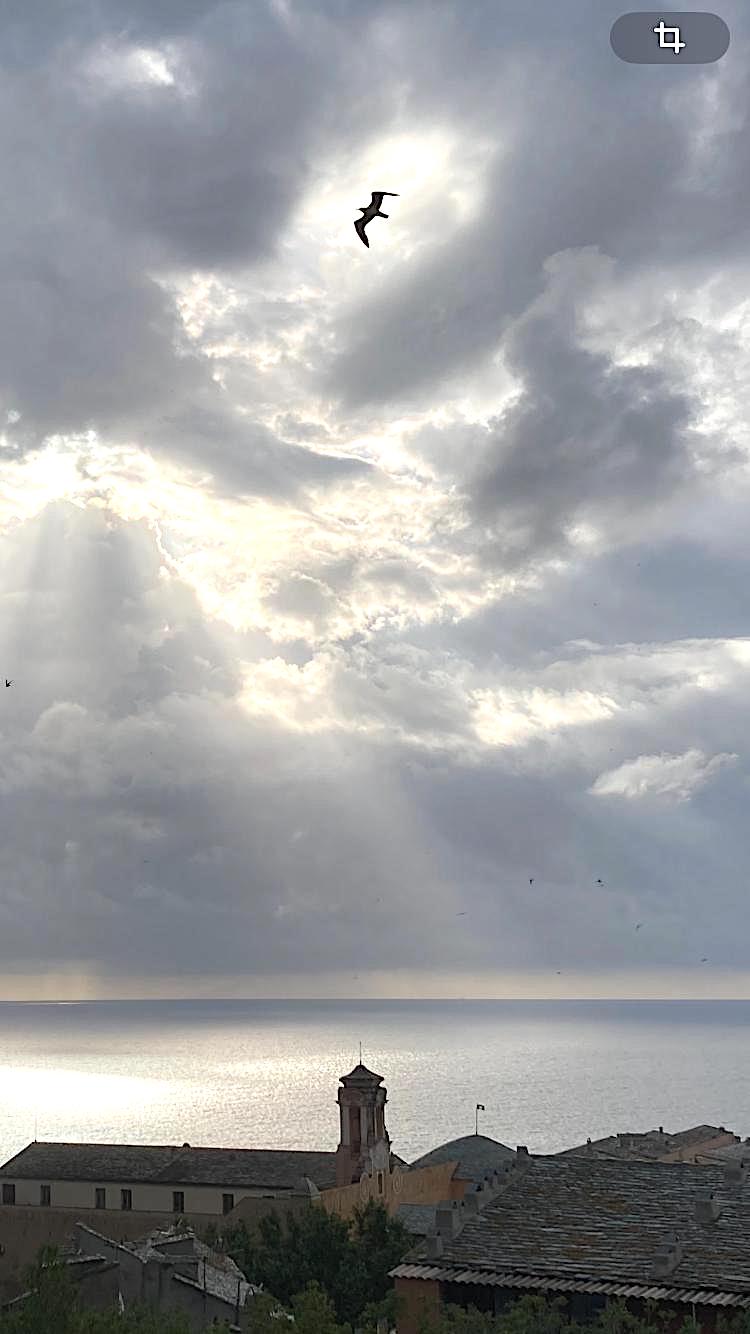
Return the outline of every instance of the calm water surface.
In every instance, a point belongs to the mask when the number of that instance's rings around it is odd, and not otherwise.
[[[475,1103],[485,1103],[479,1130],[511,1145],[526,1144],[532,1152],[550,1152],[618,1130],[664,1127],[673,1130],[704,1122],[725,1125],[743,1137],[750,1134],[750,1075],[746,1058],[750,1002],[262,1001],[257,1000],[0,1004],[0,1162],[36,1138],[58,1140],[335,1149],[338,1137],[336,1098],[339,1077],[356,1064],[361,1039],[365,1064],[383,1075],[389,1096],[388,1125],[395,1150],[408,1160],[446,1140],[473,1131]]]

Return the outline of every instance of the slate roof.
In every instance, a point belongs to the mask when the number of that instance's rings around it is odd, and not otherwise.
[[[456,1160],[458,1166],[455,1173],[456,1178],[474,1181],[481,1181],[499,1167],[513,1161],[517,1156],[515,1150],[487,1136],[475,1134],[462,1137],[446,1143],[425,1154],[410,1165],[412,1170],[431,1166]]]
[[[700,1163],[722,1165],[734,1162],[744,1162],[750,1165],[750,1137],[746,1137],[744,1141],[737,1139],[734,1143],[713,1148],[709,1147],[698,1151],[696,1155],[696,1161]]]
[[[544,1280],[570,1280],[573,1287],[593,1283],[641,1285],[656,1290],[707,1290],[745,1295],[750,1306],[750,1182],[734,1186],[725,1183],[724,1168],[689,1164],[594,1160],[573,1156],[535,1156],[476,1216],[470,1217],[456,1237],[445,1241],[439,1261],[428,1261],[423,1243],[393,1273],[395,1277],[417,1277],[408,1269],[437,1267],[459,1282],[502,1281],[503,1286],[534,1287],[527,1280],[536,1275],[544,1285],[563,1290],[569,1284]],[[653,1279],[651,1266],[656,1252],[669,1232],[675,1233],[683,1246],[683,1258],[666,1279]],[[719,1220],[704,1224],[695,1220],[695,1199],[708,1188],[723,1205]]]
[[[707,1152],[725,1143],[736,1142],[737,1137],[723,1127],[701,1125],[674,1133],[656,1129],[643,1132],[626,1132],[605,1137],[561,1151],[556,1157],[585,1154],[591,1157],[625,1158],[653,1161],[676,1159],[680,1153],[690,1154],[698,1149]]]
[[[418,1237],[424,1237],[435,1228],[436,1212],[436,1206],[432,1205],[400,1204],[396,1211],[396,1218],[413,1234]]]
[[[207,1148],[38,1142],[34,1141],[0,1167],[0,1178],[48,1181],[143,1182],[183,1185],[208,1185],[262,1189],[299,1189],[302,1177],[308,1177],[320,1190],[336,1184],[335,1153],[319,1151]]]

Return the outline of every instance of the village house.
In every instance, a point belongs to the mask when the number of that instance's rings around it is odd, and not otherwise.
[[[650,1300],[675,1316],[674,1329],[692,1314],[703,1331],[714,1331],[717,1314],[750,1310],[750,1195],[745,1164],[734,1160],[723,1167],[570,1156],[533,1156],[519,1152],[514,1163],[462,1202],[448,1201],[436,1212],[436,1229],[391,1272],[402,1307],[397,1334],[417,1334],[422,1315],[449,1303],[499,1313],[525,1293],[543,1293],[564,1298],[570,1317],[582,1322],[594,1317],[610,1299],[623,1299],[632,1312],[643,1314]]]
[[[699,1163],[711,1161],[714,1154],[728,1150],[735,1151],[739,1145],[742,1154],[740,1137],[722,1127],[701,1125],[678,1132],[665,1132],[664,1127],[644,1132],[623,1132],[596,1140],[588,1139],[585,1144],[564,1150],[558,1156],[571,1155],[651,1161]],[[750,1159],[750,1149],[744,1149],[745,1155]],[[745,1142],[750,1146],[750,1140]]]
[[[79,1223],[74,1230],[73,1245],[61,1251],[60,1255],[76,1285],[83,1308],[89,1310],[122,1310],[142,1305],[158,1311],[178,1311],[186,1316],[190,1328],[199,1334],[212,1322],[238,1330],[242,1313],[257,1291],[231,1259],[201,1242],[191,1230],[179,1227],[155,1231],[135,1241],[119,1242]],[[23,1293],[4,1304],[3,1309],[11,1313],[24,1303],[29,1294]]]
[[[230,1257],[216,1251],[199,1240],[191,1230],[177,1227],[155,1231],[136,1241],[122,1242],[107,1237],[82,1224],[75,1227],[74,1244],[78,1257],[99,1258],[103,1268],[116,1264],[118,1301],[123,1310],[141,1304],[160,1311],[179,1311],[186,1315],[190,1326],[197,1334],[213,1322],[238,1325],[242,1313],[257,1291]],[[89,1305],[85,1282],[81,1286],[84,1305]]]

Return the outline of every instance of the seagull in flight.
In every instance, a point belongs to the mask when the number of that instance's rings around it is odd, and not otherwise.
[[[6,688],[10,687],[13,683],[13,681],[6,678],[5,680],[5,684]]]
[[[381,211],[382,202],[386,194],[398,198],[397,192],[372,192],[371,203],[367,206],[359,206],[362,217],[354,222],[354,228],[365,246],[369,248],[369,241],[365,233],[365,228],[374,217],[388,218],[388,215]]]
[[[603,885],[604,881],[600,878],[598,878],[596,882],[599,885]]]

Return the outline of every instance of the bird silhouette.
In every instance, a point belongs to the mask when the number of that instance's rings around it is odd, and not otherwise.
[[[13,683],[13,681],[6,678],[5,680],[5,684],[6,688],[10,687]]]
[[[466,915],[466,913],[464,910],[463,912],[459,912],[455,915],[459,916]]]
[[[708,959],[707,957],[703,957],[701,960],[702,963],[708,961]]]
[[[596,882],[599,885],[603,885],[604,881],[600,878],[598,878]]]
[[[365,246],[369,249],[369,241],[365,233],[365,228],[374,217],[388,218],[388,215],[381,211],[381,206],[385,195],[390,195],[398,198],[397,192],[372,192],[371,203],[367,206],[359,206],[362,217],[354,222],[355,230]]]
[[[635,929],[636,931],[640,929],[642,926],[642,922],[641,924],[640,922],[636,924]]]
[[[530,878],[529,880],[529,884],[532,885],[533,885],[534,881],[534,878]]]

